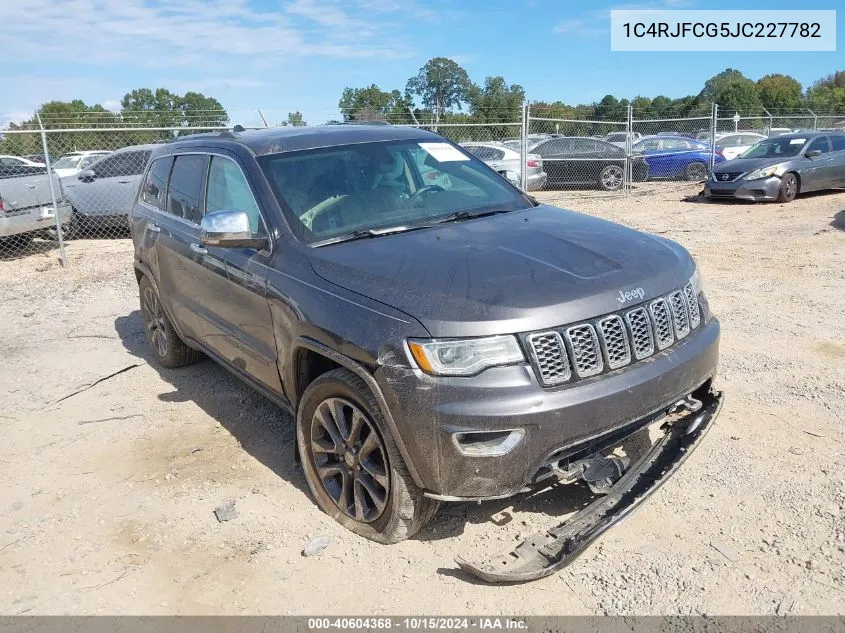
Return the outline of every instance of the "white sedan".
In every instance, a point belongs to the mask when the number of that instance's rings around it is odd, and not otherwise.
[[[87,169],[99,160],[106,156],[110,155],[112,151],[96,150],[78,151],[71,152],[63,156],[52,165],[53,171],[61,178],[77,174],[81,171]]]
[[[47,166],[43,163],[31,161],[31,160],[17,156],[9,155],[0,155],[0,161],[4,166],[11,167],[17,166],[22,167],[44,167]]]
[[[767,138],[765,135],[752,132],[738,132],[740,133],[726,134],[721,136],[717,136],[716,149],[721,152],[725,159],[730,160],[737,158],[747,150],[761,141]]]

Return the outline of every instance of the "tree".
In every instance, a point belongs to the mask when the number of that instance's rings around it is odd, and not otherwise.
[[[801,84],[791,76],[780,74],[769,74],[757,81],[758,92],[762,106],[769,110],[780,111],[793,110],[801,107],[803,92]]]
[[[525,100],[525,92],[522,86],[516,84],[508,85],[504,78],[500,76],[487,77],[483,86],[477,86],[473,85],[469,88],[467,96],[470,111],[476,122],[512,122],[520,120],[522,107]]]
[[[307,126],[307,123],[304,121],[302,113],[299,111],[288,113],[288,119],[282,123],[283,126],[287,126],[300,127]]]
[[[39,115],[44,127],[49,130],[62,130],[113,127],[119,123],[119,117],[98,104],[89,106],[79,99],[67,102],[61,101],[51,101],[42,105],[30,119],[19,124],[10,124],[10,130],[40,130]],[[104,135],[87,132],[62,132],[48,134],[48,150],[52,156],[61,155],[71,151],[91,149],[103,149]],[[0,152],[17,155],[39,154],[43,151],[40,138],[34,135],[9,134],[0,144]]]
[[[837,71],[837,72],[815,82],[807,91],[807,102],[810,107],[816,110],[824,112],[840,112],[845,110],[845,71]]]
[[[757,84],[743,75],[740,71],[729,68],[707,80],[703,89],[699,95],[698,100],[699,104],[715,102],[724,110],[741,112],[747,115],[754,114],[760,111],[761,104]]]
[[[200,93],[189,91],[183,97],[161,87],[154,91],[147,88],[140,88],[125,94],[121,102],[121,116],[125,122],[141,126],[152,127],[224,127],[228,122],[228,115],[218,100]]]
[[[466,101],[471,88],[471,83],[466,72],[459,64],[448,58],[438,57],[430,60],[421,68],[416,76],[408,80],[406,90],[407,95],[415,95],[419,97],[424,107],[430,108],[433,112],[435,123],[439,122],[443,113],[454,107],[461,109],[462,103]]]
[[[363,88],[345,88],[338,105],[345,121],[360,120],[386,120],[396,123],[408,122],[410,118],[409,109],[412,104],[411,99],[404,97],[397,89],[389,92],[380,89],[377,85],[373,84]]]

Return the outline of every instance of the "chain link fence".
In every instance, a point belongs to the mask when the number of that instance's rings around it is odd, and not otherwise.
[[[595,112],[527,104],[515,116],[512,110],[486,113],[488,121],[478,122],[468,115],[452,114],[435,123],[432,116],[422,121],[413,113],[344,112],[339,116],[347,123],[372,124],[377,121],[429,130],[457,143],[526,192],[554,191],[547,199],[565,203],[568,198],[590,196],[645,195],[706,180],[713,165],[734,158],[761,139],[791,130],[845,128],[845,114],[819,114],[806,110],[747,116],[712,105],[710,113],[697,116],[655,116],[655,112],[623,107],[617,116],[595,116]],[[13,260],[33,254],[57,251],[64,263],[64,245],[73,241],[124,239],[129,237],[128,217],[151,149],[183,135],[234,129],[221,112],[201,113],[175,120],[170,113],[134,113],[91,113],[41,119],[39,125],[0,131],[0,260]],[[425,179],[448,188],[447,175],[425,166]],[[259,117],[249,127],[270,126],[265,115],[258,111]],[[282,125],[305,126],[306,122],[289,118]]]

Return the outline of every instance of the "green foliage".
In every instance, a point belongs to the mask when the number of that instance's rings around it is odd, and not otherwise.
[[[381,90],[377,85],[373,84],[363,88],[351,88],[347,87],[344,91],[338,104],[345,121],[385,120],[394,123],[410,123],[411,119],[409,110],[412,105],[411,99],[404,96],[396,89],[389,92]]]
[[[822,79],[813,84],[807,91],[807,100],[809,107],[821,112],[842,112],[845,108],[845,71],[839,71]]]
[[[792,77],[781,74],[769,74],[757,81],[757,88],[762,106],[771,111],[777,111],[794,110],[800,108],[802,104],[803,93],[801,84]]]
[[[306,126],[307,122],[304,121],[302,113],[299,111],[288,113],[288,119],[281,124],[284,126],[288,126],[299,127]]]
[[[447,58],[438,57],[430,60],[421,68],[416,76],[408,80],[406,88],[406,96],[415,95],[419,97],[423,105],[433,111],[435,123],[439,122],[443,113],[454,107],[460,110],[463,103],[467,102],[472,87],[467,72],[459,64]]]

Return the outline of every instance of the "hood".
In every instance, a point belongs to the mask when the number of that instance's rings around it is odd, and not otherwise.
[[[748,159],[738,158],[719,163],[718,166],[714,166],[713,172],[716,174],[741,172],[743,173],[770,166],[789,162],[794,159],[791,157],[763,157],[761,158],[750,158]]]
[[[531,209],[398,234],[310,249],[313,270],[327,281],[393,307],[417,318],[434,337],[472,336],[529,331],[566,324],[612,312],[666,292],[690,280],[694,266],[687,252],[674,242],[648,235],[611,222],[554,207],[542,206]],[[635,291],[635,298],[626,300],[620,292]]]

